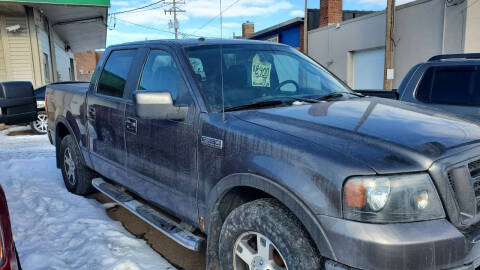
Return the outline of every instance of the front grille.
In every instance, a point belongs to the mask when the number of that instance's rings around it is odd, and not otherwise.
[[[478,160],[468,164],[468,167],[472,183],[475,196],[476,200],[476,204],[477,212],[480,212],[480,160]]]
[[[472,162],[460,164],[456,167],[448,171],[448,180],[453,192],[452,194],[455,198],[462,218],[462,223],[470,223],[477,219],[477,213],[480,214],[480,160],[476,160]]]

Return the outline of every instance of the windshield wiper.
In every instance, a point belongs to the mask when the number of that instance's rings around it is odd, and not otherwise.
[[[258,108],[274,106],[285,104],[285,102],[280,100],[267,100],[263,101],[247,104],[225,108],[226,113],[227,112],[230,111],[234,111],[247,109]]]
[[[254,108],[258,108],[288,104],[290,105],[290,103],[289,102],[285,102],[284,99],[288,99],[292,100],[297,101],[312,103],[318,103],[319,101],[315,99],[299,97],[281,96],[274,99],[265,100],[248,104],[241,105],[227,108],[225,108],[225,111],[234,111],[248,109]]]
[[[338,98],[343,97],[343,93],[338,92],[336,93],[332,93],[322,96],[318,98],[315,99],[317,100],[323,101],[327,101],[329,100]]]
[[[364,95],[359,93],[351,92],[334,92],[314,99],[321,101],[327,101],[333,99],[339,98],[344,96],[344,94],[348,94],[353,95],[359,97],[364,97]]]

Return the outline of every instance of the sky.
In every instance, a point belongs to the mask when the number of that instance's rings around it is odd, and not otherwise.
[[[110,14],[129,10],[147,5],[152,5],[147,8],[129,12],[111,15],[108,21],[107,46],[126,42],[143,40],[166,39],[174,38],[171,22],[174,16],[165,11],[173,6],[157,0],[140,0],[136,1],[118,0],[111,0]],[[296,17],[303,17],[304,9],[304,0],[222,0],[223,20],[223,38],[230,38],[234,35],[241,35],[241,24],[247,21],[255,23],[255,32]],[[220,0],[185,0],[185,4],[178,6],[186,12],[177,13],[179,24],[179,38],[217,37],[221,36],[219,15],[220,11]],[[386,0],[343,0],[343,10],[383,10],[386,6]],[[320,0],[309,0],[308,4],[309,8],[319,8]],[[396,0],[397,6],[413,0]],[[166,0],[168,4],[171,0]]]

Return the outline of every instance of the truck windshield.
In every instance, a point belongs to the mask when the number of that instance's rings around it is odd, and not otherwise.
[[[268,100],[276,100],[298,98],[308,98],[313,99],[323,97],[333,93],[353,93],[350,89],[322,67],[300,53],[293,49],[272,50],[272,46],[261,46],[251,45],[247,46],[231,45],[214,45],[210,46],[199,46],[189,47],[185,50],[193,71],[195,79],[207,105],[212,111],[219,112],[222,108],[222,96],[221,87],[223,81],[224,89],[225,108],[231,108]]]

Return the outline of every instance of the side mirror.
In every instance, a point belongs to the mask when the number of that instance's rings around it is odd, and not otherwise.
[[[170,92],[139,91],[134,91],[134,100],[136,107],[136,112],[139,117],[144,119],[163,120],[183,120],[187,117],[188,107],[178,107],[173,105],[173,100]]]

